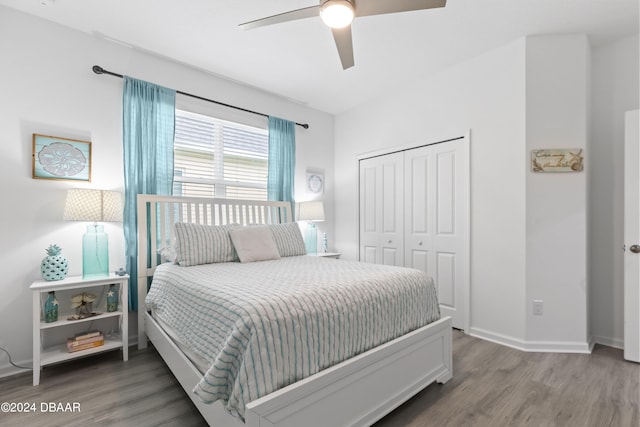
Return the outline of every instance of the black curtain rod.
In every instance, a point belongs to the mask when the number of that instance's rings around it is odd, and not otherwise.
[[[176,93],[209,102],[224,106],[230,108],[266,117],[269,117],[269,115],[262,113],[239,107],[217,101],[188,93],[176,90]],[[94,65],[92,68],[93,72],[97,74],[106,74],[117,77],[122,78],[125,76],[106,70],[100,66]],[[302,124],[296,122],[295,124],[305,129],[309,128],[309,124]]]

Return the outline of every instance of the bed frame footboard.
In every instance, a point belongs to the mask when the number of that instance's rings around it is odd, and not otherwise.
[[[452,378],[452,338],[451,319],[446,317],[412,332],[247,404],[244,423],[227,413],[219,402],[212,404],[203,404],[192,391],[202,376],[198,371],[151,316],[148,312],[145,316],[147,334],[152,343],[210,426],[217,427],[284,427],[369,426],[381,418],[433,382],[445,383]]]

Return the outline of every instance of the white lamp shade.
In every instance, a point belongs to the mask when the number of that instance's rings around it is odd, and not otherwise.
[[[309,201],[307,202],[300,202],[298,208],[298,221],[324,221],[325,219],[323,203],[320,201]]]
[[[123,222],[123,206],[121,193],[114,191],[110,191],[102,190],[102,207],[103,221],[108,222]]]
[[[123,207],[121,194],[115,191],[82,189],[71,189],[67,191],[63,220],[76,221],[107,222],[123,222]]]

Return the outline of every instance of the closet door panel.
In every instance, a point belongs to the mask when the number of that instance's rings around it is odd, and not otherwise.
[[[360,161],[359,201],[360,211],[360,260],[373,263],[402,266],[404,262],[403,231],[403,203],[404,199],[402,191],[403,183],[402,167],[403,157],[401,152],[367,159]]]
[[[363,246],[361,250],[361,261],[367,262],[370,263],[377,263],[377,256],[378,252],[377,247],[373,246]]]
[[[405,176],[407,186],[406,191],[409,196],[407,213],[408,213],[407,223],[409,232],[413,235],[424,235],[428,234],[428,219],[430,215],[428,211],[429,194],[428,190],[430,165],[429,167],[430,156],[426,153],[422,154],[418,153],[412,153],[407,160],[407,172]]]
[[[465,275],[466,249],[467,230],[463,222],[468,202],[468,189],[464,183],[469,171],[463,170],[465,152],[461,141],[454,141],[433,146],[435,160],[436,194],[436,218],[434,226],[435,230],[432,241],[433,246],[437,251],[436,272],[433,276],[437,282],[442,315],[452,317],[454,328],[464,328],[466,308],[462,290],[467,286]]]
[[[364,177],[362,181],[364,183],[363,190],[362,218],[365,232],[377,232],[377,222],[376,199],[376,191],[377,187],[376,178],[376,169],[372,167],[367,167],[364,171]]]
[[[429,271],[433,271],[433,267],[430,266],[429,258],[431,257],[430,251],[426,250],[413,249],[409,249],[407,253],[409,254],[409,263],[405,266],[413,268],[418,269],[425,272]]]
[[[464,299],[461,293],[465,284],[464,264],[465,260],[465,228],[462,223],[467,195],[464,180],[469,172],[464,170],[462,143],[458,141],[454,141],[405,151],[405,193],[407,197],[405,201],[405,265],[423,271],[434,279],[438,292],[442,316],[452,316],[454,327],[464,328],[465,319],[462,314]]]
[[[436,216],[435,191],[436,187],[435,172],[435,159],[432,149],[428,146],[405,151],[405,193],[407,197],[405,201],[405,252],[407,256],[404,263],[408,267],[419,269],[435,278],[436,271],[435,254],[433,250],[433,234]]]
[[[394,153],[380,157],[380,169],[382,173],[380,208],[382,215],[382,232],[380,235],[379,245],[382,249],[382,256],[381,263],[387,265],[404,266],[403,221],[404,198],[403,189],[403,153]]]
[[[365,262],[374,263],[378,263],[380,257],[378,248],[379,244],[380,225],[379,193],[380,185],[379,160],[375,158],[360,161],[359,196],[360,252],[360,260]]]
[[[455,180],[455,152],[444,152],[436,154],[436,177],[437,183],[436,182],[437,229],[437,236],[445,236],[455,234],[455,195],[456,191]]]
[[[438,294],[440,305],[445,306],[451,309],[455,309],[456,305],[456,294],[455,290],[456,278],[456,254],[446,252],[438,251],[436,255],[437,263],[436,275],[434,278],[438,286]]]

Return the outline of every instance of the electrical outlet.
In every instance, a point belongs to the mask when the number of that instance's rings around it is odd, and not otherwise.
[[[533,300],[533,315],[539,316],[543,315],[543,300]]]

